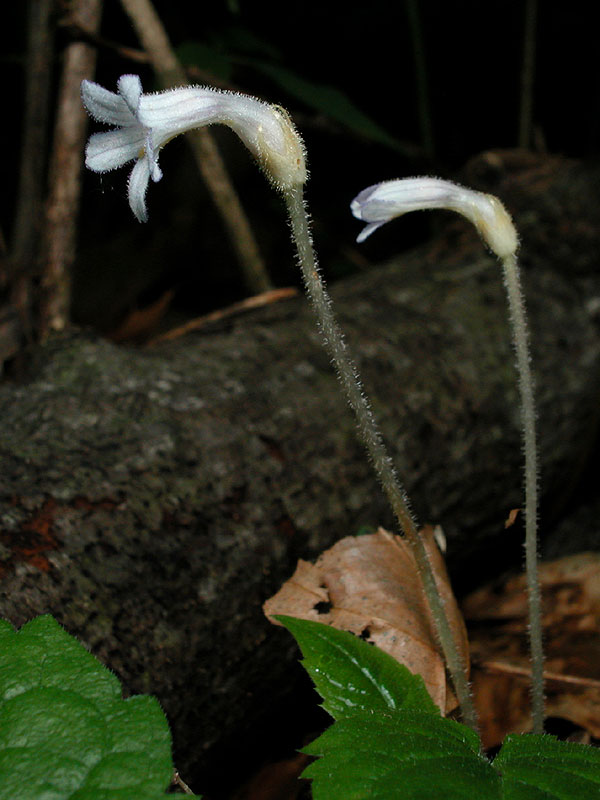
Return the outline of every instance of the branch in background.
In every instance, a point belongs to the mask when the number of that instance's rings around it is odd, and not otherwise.
[[[50,170],[50,193],[46,209],[43,248],[42,278],[39,317],[39,330],[42,338],[52,331],[64,328],[69,319],[71,288],[71,270],[75,255],[76,222],[81,188],[81,169],[87,122],[85,113],[81,105],[80,86],[82,79],[90,77],[95,68],[96,51],[87,44],[76,42],[66,48],[59,91]],[[103,0],[74,0],[71,13],[81,26],[91,31],[98,30]]]
[[[30,0],[28,7],[28,33],[25,75],[25,108],[24,112],[20,171],[10,255],[6,280],[10,288],[10,300],[20,322],[25,339],[31,339],[33,334],[31,318],[31,282],[38,258],[46,174],[46,160],[48,129],[48,115],[53,33],[51,22],[53,0]],[[16,354],[20,344],[20,335],[10,338],[10,344],[17,349],[12,352],[3,347],[0,355],[2,362]]]
[[[533,86],[535,70],[536,31],[537,9],[537,0],[527,0],[525,8],[525,24],[523,46],[523,62],[521,74],[521,89],[519,119],[519,132],[518,143],[520,148],[529,149],[532,143],[532,119],[533,97]]]
[[[254,295],[270,290],[272,286],[249,223],[211,134],[205,130],[197,130],[189,133],[189,140],[200,172],[208,187],[229,234],[243,271],[246,286]],[[166,32],[150,0],[121,0],[123,7],[133,23],[140,41],[148,54],[161,84],[165,88],[189,83],[186,74],[176,57]]]
[[[94,46],[96,49],[109,51],[115,53],[120,57],[137,63],[148,64],[150,60],[147,54],[142,50],[126,46],[120,43],[106,38],[98,33],[85,28],[75,19],[70,15],[59,20],[58,25],[70,36],[73,41],[80,41]]]

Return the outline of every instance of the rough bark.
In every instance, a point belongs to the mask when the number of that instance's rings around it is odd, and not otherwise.
[[[87,118],[81,102],[81,82],[93,75],[96,61],[96,50],[83,42],[73,42],[66,48],[58,98],[58,110],[55,121],[53,150],[50,166],[50,192],[47,198],[42,256],[41,292],[37,333],[43,337],[53,330],[61,330],[68,324],[71,300],[71,271],[75,256],[77,222],[83,165],[83,155],[87,124]],[[99,29],[102,10],[102,0],[76,0],[72,4],[73,22],[94,33]]]
[[[207,331],[144,350],[120,347],[81,332],[58,335],[37,351],[28,381],[0,387],[0,451],[4,460],[0,489],[0,613],[18,625],[37,613],[51,612],[121,676],[130,692],[150,691],[160,698],[174,728],[177,764],[186,779],[205,766],[213,745],[249,725],[281,687],[294,652],[291,642],[262,618],[261,603],[291,574],[297,557],[312,558],[321,548],[365,525],[393,523],[359,444],[305,300],[296,298],[235,319]],[[454,220],[431,244],[331,289],[334,303],[419,520],[442,523],[449,540],[449,566],[462,587],[520,556],[519,532],[504,532],[503,520],[521,501],[521,459],[517,395],[500,269],[460,219]],[[513,211],[523,239],[522,260],[537,381],[545,528],[567,510],[597,435],[600,340],[597,321],[600,306],[598,170],[560,160],[491,153],[468,166],[465,179],[499,193]]]

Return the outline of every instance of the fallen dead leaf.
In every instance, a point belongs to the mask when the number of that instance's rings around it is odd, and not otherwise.
[[[543,598],[543,620],[545,653],[546,715],[565,719],[585,729],[595,738],[600,738],[600,554],[583,553],[540,565],[540,580]],[[521,575],[497,581],[478,590],[466,598],[462,605],[470,636],[472,663],[472,682],[484,746],[488,748],[499,745],[508,732],[527,732],[531,729],[529,692],[530,674],[527,627],[527,600],[525,576]]]
[[[272,616],[280,614],[317,621],[351,632],[384,650],[413,672],[421,675],[431,696],[442,712],[448,713],[457,707],[457,702],[446,678],[444,661],[436,641],[433,624],[412,553],[405,540],[380,528],[375,534],[342,539],[319,557],[315,564],[300,560],[295,573],[262,608],[268,618],[277,625]],[[435,543],[433,528],[427,527],[421,530],[436,577],[437,584],[450,619],[451,626],[459,642],[463,660],[468,663],[468,644],[464,623],[452,591],[443,559]]]
[[[230,800],[296,800],[303,788],[304,781],[300,780],[300,775],[312,758],[301,753],[284,760],[264,766],[248,781],[231,796]]]
[[[155,329],[168,310],[175,295],[175,289],[168,289],[157,299],[151,304],[140,309],[132,308],[116,329],[112,330],[108,335],[113,342],[120,343],[129,342],[138,343],[146,341]]]
[[[517,518],[517,517],[521,510],[522,509],[512,509],[509,513],[509,515],[504,524],[505,530],[513,526]]]

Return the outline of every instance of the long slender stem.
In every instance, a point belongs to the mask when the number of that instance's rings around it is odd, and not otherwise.
[[[532,707],[533,733],[543,734],[544,706],[544,693],[541,596],[538,571],[537,538],[538,472],[535,424],[534,385],[530,364],[530,355],[524,303],[516,257],[512,254],[503,259],[503,267],[513,331],[513,340],[516,354],[520,393],[525,461],[525,539],[526,571],[528,591],[530,648],[532,663]]]
[[[466,666],[461,657],[446,615],[426,549],[414,522],[405,493],[396,474],[360,382],[356,368],[349,355],[343,336],[334,316],[330,299],[320,275],[312,243],[301,186],[284,192],[285,199],[305,285],[318,319],[326,347],[334,363],[347,399],[356,416],[360,433],[382,485],[399,523],[413,551],[436,627],[438,636],[462,711],[465,723],[477,730],[477,719],[467,679]]]

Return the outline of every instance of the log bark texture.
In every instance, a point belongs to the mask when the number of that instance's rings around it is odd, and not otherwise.
[[[36,351],[27,381],[0,386],[0,614],[18,625],[37,614],[50,611],[120,676],[128,691],[156,693],[173,724],[177,765],[186,780],[208,765],[214,745],[244,731],[282,689],[295,649],[285,633],[272,629],[262,616],[261,604],[292,573],[297,557],[312,558],[323,548],[366,525],[394,524],[356,436],[353,419],[341,396],[305,299],[289,300],[155,348],[119,347],[86,332],[61,333]],[[448,564],[460,587],[469,587],[502,565],[520,562],[520,531],[504,531],[504,518],[522,502],[519,412],[501,269],[462,220],[448,217],[448,226],[429,244],[332,288],[333,302],[419,521],[441,523],[448,538]],[[567,512],[597,438],[600,365],[599,169],[559,159],[493,152],[477,159],[465,169],[464,181],[499,194],[513,213],[523,240],[521,262],[530,317],[534,369],[537,381],[544,506],[542,531]]]

